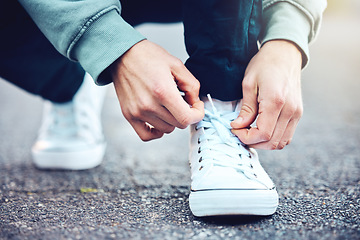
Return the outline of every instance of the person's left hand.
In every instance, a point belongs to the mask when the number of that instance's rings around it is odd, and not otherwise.
[[[303,109],[300,80],[302,61],[301,53],[294,43],[283,40],[273,40],[264,44],[259,51],[250,62],[246,70],[242,85],[243,87],[243,100],[241,110],[238,118],[231,123],[233,133],[244,143],[251,147],[261,149],[282,149],[291,142],[294,133],[297,125],[302,115]],[[249,127],[256,120],[256,126]]]

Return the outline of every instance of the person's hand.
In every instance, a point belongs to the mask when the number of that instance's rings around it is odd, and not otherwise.
[[[164,133],[169,133],[173,131],[175,127],[183,129],[189,125],[200,121],[204,116],[204,107],[203,103],[199,98],[199,91],[200,85],[196,78],[191,74],[180,60],[174,57],[161,47],[147,40],[143,40],[132,47],[110,67],[114,85],[121,107],[124,116],[131,125],[142,140],[146,141],[162,137]],[[179,90],[185,94],[183,97]]]
[[[293,43],[283,40],[275,40],[265,43],[259,51],[250,62],[246,70],[242,85],[243,87],[243,100],[241,110],[238,118],[230,124],[233,128],[232,132],[244,143],[254,148],[263,149],[282,149],[291,142],[294,132],[303,112],[300,80],[302,59],[301,53]],[[256,126],[249,127],[254,122],[257,117]]]

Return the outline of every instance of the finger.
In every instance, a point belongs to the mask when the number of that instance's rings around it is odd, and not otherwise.
[[[187,68],[181,63],[172,69],[172,73],[175,79],[178,88],[185,94],[184,98],[189,105],[192,105],[200,101],[199,96],[200,85],[199,81],[195,78]]]
[[[171,114],[176,120],[178,124],[174,126],[181,128],[185,128],[189,125],[198,122],[203,119],[204,115],[204,103],[199,100],[197,102],[193,102],[191,108],[189,105],[183,98],[180,94],[176,86],[171,86],[165,94],[167,95],[162,100],[163,105]]]
[[[265,143],[265,142],[257,144],[249,145],[248,146],[252,148],[258,149],[273,150],[279,150],[283,149],[286,145],[290,144],[291,141],[295,131],[297,125],[299,121],[298,121],[291,119],[285,131],[284,130],[284,134],[278,144],[276,148],[275,147],[276,144],[273,144],[269,145],[269,143]]]
[[[280,142],[278,146],[279,151],[280,150],[282,149],[291,142],[295,132],[297,126],[300,120],[292,119],[289,123]]]
[[[287,116],[288,115],[283,113],[284,111],[280,114],[280,116],[278,120],[274,131],[270,140],[265,142],[254,144],[250,144],[249,147],[260,149],[272,150],[279,149],[280,145],[282,148],[286,146],[287,141],[287,139],[285,143],[281,141],[283,137],[286,130],[287,128],[288,130],[289,122],[292,120]]]
[[[287,129],[286,129],[284,134],[280,143],[282,145],[280,146],[281,148],[283,144],[285,144],[284,146],[288,145],[290,144],[295,133],[295,131],[300,120],[302,112],[301,114],[300,112],[300,116],[292,119],[291,120],[288,125]],[[301,109],[300,111],[302,111]]]
[[[262,101],[259,106],[259,113],[257,121],[257,126],[249,129],[233,129],[233,133],[244,143],[248,145],[252,145],[257,144],[262,142],[266,142],[270,141],[272,137],[276,127],[283,104],[275,104],[271,101]]]
[[[175,128],[174,126],[153,115],[149,116],[145,117],[147,118],[142,119],[143,122],[149,123],[152,127],[161,132],[166,133],[171,133]]]
[[[238,118],[234,120],[231,124],[231,126],[235,129],[240,129],[249,127],[255,120],[257,116],[258,112],[258,104],[259,104],[257,100],[258,93],[256,84],[250,82],[248,83],[243,83],[243,96],[241,108]]]
[[[287,103],[284,107],[282,112],[280,116],[281,119],[289,119],[288,124],[287,122],[286,127],[284,130],[282,134],[277,134],[276,139],[280,139],[280,141],[276,140],[274,141],[278,143],[278,147],[277,145],[276,149],[280,150],[290,143],[300,119],[303,111],[302,104],[298,105],[292,104]],[[276,144],[272,144],[272,148],[274,148]]]
[[[159,119],[172,126],[179,128],[183,127],[182,126],[176,119],[169,111],[166,107],[162,106],[159,106],[159,109],[158,109],[152,113],[153,116],[156,112],[156,114]]]
[[[131,120],[133,121],[129,121],[135,131],[142,141],[148,141],[162,137],[164,133],[150,126],[144,122],[139,120]]]
[[[284,105],[284,110],[282,111],[281,116],[283,118],[289,118],[289,120],[283,133],[281,137],[280,136],[280,141],[278,141],[278,145],[276,149],[282,149],[291,142],[291,140],[295,132],[295,130],[300,119],[302,114],[302,104],[298,105],[288,103],[285,107]]]
[[[293,118],[290,121],[281,140],[279,146],[280,144],[279,149],[280,149],[287,145],[291,142],[298,124],[302,116],[303,112],[303,107],[302,100],[300,100],[300,104],[298,106],[294,112]],[[301,93],[300,95],[300,99],[301,99]]]

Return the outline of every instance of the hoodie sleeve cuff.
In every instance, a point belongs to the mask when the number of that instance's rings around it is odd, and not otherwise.
[[[311,24],[306,16],[297,8],[293,5],[287,2],[279,2],[263,10],[263,29],[261,34],[260,39],[262,45],[268,41],[275,40],[287,40],[293,42],[299,49],[302,53],[302,67],[304,68],[307,64],[309,60],[309,46],[308,46]]]
[[[133,45],[146,38],[128,24],[123,19],[116,10],[112,10],[105,13],[94,20],[86,29],[82,36],[75,44],[71,56],[72,59],[79,61],[82,66],[93,78],[98,85],[104,85],[109,83],[112,81],[108,74],[100,74],[106,69],[129,49],[133,46]]]

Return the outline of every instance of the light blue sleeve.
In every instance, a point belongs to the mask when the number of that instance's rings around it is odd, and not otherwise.
[[[319,31],[323,13],[327,5],[326,0],[263,0],[263,29],[260,38],[261,45],[271,40],[282,39],[288,40],[296,44],[302,52],[303,60],[303,67],[305,67],[309,60],[309,45],[316,37]]]
[[[80,1],[76,0],[70,0],[66,1],[60,0],[20,0],[20,2],[30,15],[40,29],[61,54],[74,61],[79,61],[82,66],[95,80],[99,84],[104,84],[108,83],[112,80],[106,77],[99,79],[99,77],[103,71],[135,44],[145,38],[131,26],[120,16],[121,8],[120,4],[118,0],[84,0]]]

